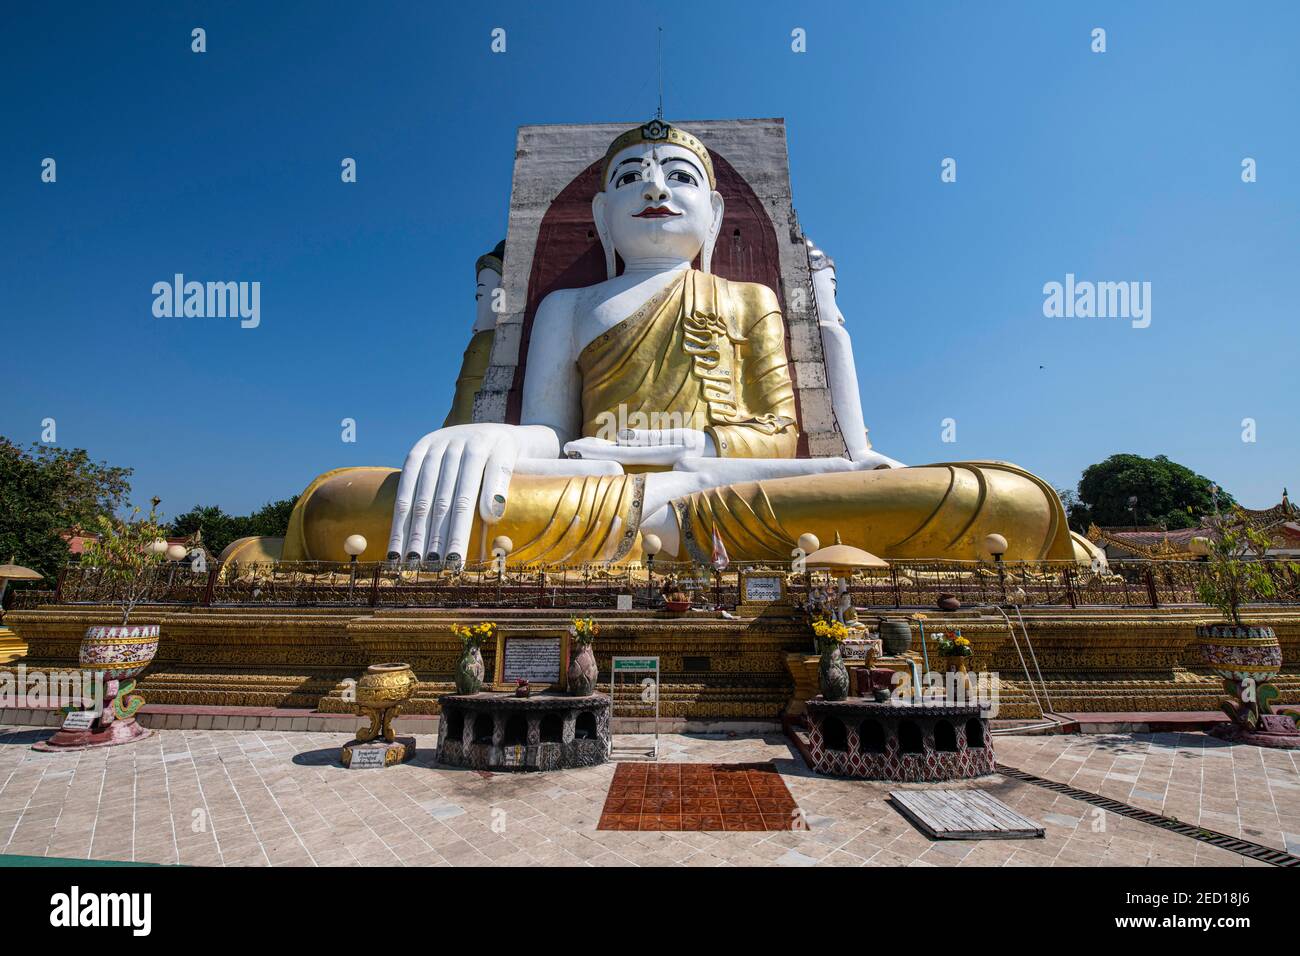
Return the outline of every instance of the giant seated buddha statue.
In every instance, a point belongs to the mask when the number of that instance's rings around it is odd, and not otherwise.
[[[1061,504],[1051,486],[1019,467],[998,461],[949,462],[907,467],[874,451],[867,440],[851,346],[835,301],[834,263],[814,248],[810,256],[830,397],[847,449],[841,457],[798,458],[799,424],[780,301],[768,285],[724,279],[709,269],[725,211],[709,150],[691,133],[658,120],[617,136],[605,156],[592,210],[608,277],[589,286],[556,289],[541,300],[531,328],[519,423],[463,422],[463,412],[415,442],[401,468],[343,468],[318,477],[299,498],[285,538],[247,538],[231,544],[223,558],[239,560],[346,560],[343,540],[359,532],[370,542],[362,557],[451,565],[487,559],[490,542],[502,535],[514,542],[508,563],[574,564],[638,560],[642,535],[658,535],[664,558],[708,563],[715,532],[733,560],[787,561],[800,535],[809,531],[827,542],[835,537],[889,559],[977,559],[990,532],[1006,536],[1008,560],[1091,559],[1091,546],[1070,533]]]

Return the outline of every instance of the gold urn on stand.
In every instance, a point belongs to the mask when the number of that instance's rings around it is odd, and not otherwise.
[[[417,682],[409,664],[401,663],[382,663],[369,666],[364,676],[357,682],[355,703],[358,715],[368,718],[370,724],[359,731],[355,739],[341,749],[341,760],[344,766],[353,769],[386,767],[404,762],[414,756],[416,745],[414,736],[397,737],[392,727],[392,721],[398,716],[401,706],[412,696]]]

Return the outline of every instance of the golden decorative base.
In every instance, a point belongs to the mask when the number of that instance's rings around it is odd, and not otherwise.
[[[0,665],[17,659],[27,653],[27,647],[9,627],[0,626]]]
[[[398,737],[392,741],[376,740],[367,741],[355,740],[341,747],[340,757],[343,767],[351,769],[376,769],[397,765],[413,758],[416,752],[416,741],[414,737]]]
[[[221,609],[143,607],[132,618],[162,625],[166,637],[138,687],[151,703],[296,708],[355,714],[347,683],[373,663],[402,660],[410,664],[417,682],[403,714],[437,714],[437,696],[449,693],[461,643],[450,631],[450,623],[493,619],[506,634],[555,634],[577,610],[473,610],[318,608]],[[816,696],[816,657],[802,616],[770,607],[729,620],[711,616],[593,611],[602,629],[594,648],[602,677],[608,679],[611,654],[661,657],[661,714],[668,718],[778,721],[790,704]],[[1222,682],[1202,666],[1196,651],[1195,626],[1215,620],[1210,609],[1025,609],[1025,621],[1056,712],[1216,710]],[[970,672],[998,672],[1000,717],[1034,717],[1040,713],[1002,617],[983,617],[971,610],[944,615],[930,610],[927,633],[959,626],[975,647]],[[112,618],[112,608],[50,606],[7,613],[5,623],[30,645],[22,662],[29,668],[74,669],[85,627]],[[1284,670],[1276,681],[1283,703],[1300,703],[1300,607],[1248,609],[1248,621],[1274,626],[1284,653]],[[640,687],[620,683],[615,699],[615,715],[640,712]],[[493,672],[495,647],[483,649],[488,674]],[[876,612],[862,611],[862,620],[873,624]]]

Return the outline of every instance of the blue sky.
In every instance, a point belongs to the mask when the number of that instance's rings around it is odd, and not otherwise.
[[[1011,459],[1059,486],[1073,486],[1084,467],[1113,453],[1164,454],[1216,479],[1250,506],[1267,506],[1300,477],[1295,388],[1297,255],[1300,251],[1300,5],[1288,3],[828,3],[444,4],[398,3],[6,3],[0,16],[0,322],[0,433],[23,444],[39,439],[42,418],[56,419],[58,443],[134,469],[134,498],[159,494],[169,515],[203,502],[241,513],[298,492],[320,471],[350,464],[399,464],[412,443],[443,420],[473,315],[473,260],[505,234],[516,127],[528,123],[642,121],[655,109],[655,26],[665,27],[665,99],[668,118],[785,117],[796,207],[805,230],[839,262],[840,303],[853,331],[868,423],[877,449],[906,461]],[[261,281],[261,327],[246,330],[230,319],[155,319],[151,286],[179,272],[196,279]],[[1044,318],[1042,285],[1065,278],[1152,283],[1151,327],[1135,330],[1127,320]],[[342,157],[358,159],[358,183],[340,183]],[[207,29],[208,53],[190,53],[192,27]],[[507,29],[507,53],[490,53],[492,28]],[[942,158],[958,160],[957,183],[940,182]],[[1107,53],[1090,52],[1092,28],[1107,29]],[[40,182],[42,158],[57,159],[57,183]],[[1241,182],[1242,158],[1257,160],[1258,182]],[[340,441],[342,418],[357,420],[356,444]],[[941,442],[942,419],[957,419],[957,443]],[[807,53],[790,51],[793,28],[807,30]],[[1256,419],[1257,442],[1242,442],[1242,418]]]

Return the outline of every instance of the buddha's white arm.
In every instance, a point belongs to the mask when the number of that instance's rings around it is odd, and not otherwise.
[[[862,409],[860,389],[850,336],[836,302],[834,269],[826,268],[814,272],[812,278],[823,348],[824,362],[834,413],[845,442],[848,457],[856,463],[870,467],[903,467],[902,463],[872,450],[869,442]]]
[[[578,437],[581,431],[581,403],[580,380],[576,367],[574,290],[559,290],[547,296],[540,305],[534,319],[528,352],[520,419],[521,424],[546,426],[554,432],[560,445]]]
[[[844,438],[849,459],[862,461],[870,450],[862,409],[859,386],[850,337],[846,329],[837,322],[822,321],[820,327],[825,366],[835,417]]]

